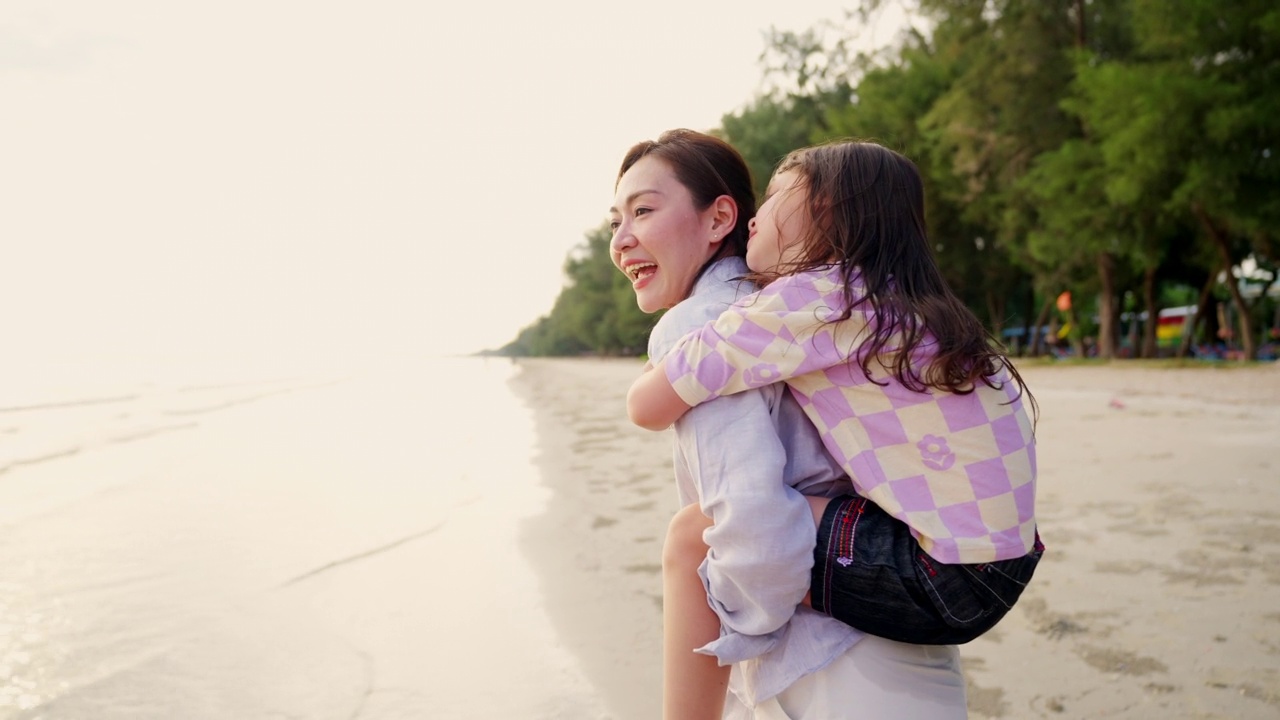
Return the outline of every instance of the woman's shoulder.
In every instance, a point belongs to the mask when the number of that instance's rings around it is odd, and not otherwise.
[[[727,307],[758,290],[757,286],[744,278],[750,271],[743,260],[737,256],[719,260],[707,269],[696,281],[689,297],[669,310],[667,314],[674,314],[678,316],[703,317],[699,324],[719,316]]]
[[[756,286],[742,278],[749,270],[740,258],[733,257],[720,260],[707,269],[696,282],[691,293],[688,297],[665,312],[653,329],[650,342],[650,356],[660,357],[682,337],[718,318],[737,301],[756,291]]]

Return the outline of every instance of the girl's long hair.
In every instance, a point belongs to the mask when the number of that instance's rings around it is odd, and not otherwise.
[[[995,338],[947,285],[938,266],[925,227],[923,183],[916,165],[903,156],[876,143],[845,141],[805,148],[787,155],[775,172],[795,171],[801,177],[798,186],[807,192],[809,220],[799,259],[779,270],[787,274],[838,263],[844,286],[844,308],[829,321],[845,320],[863,305],[869,306],[871,319],[854,354],[863,372],[871,378],[871,362],[880,362],[907,388],[921,393],[929,388],[960,394],[972,393],[978,381],[998,388],[997,374],[1006,367],[1021,393],[1027,393],[1034,414],[1037,406],[1020,374],[1001,351]]]

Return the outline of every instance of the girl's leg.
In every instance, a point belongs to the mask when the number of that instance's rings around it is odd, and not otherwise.
[[[678,511],[669,527],[663,551],[663,616],[664,638],[663,689],[663,716],[665,720],[719,720],[722,715],[731,667],[721,667],[714,656],[698,654],[692,651],[720,637],[720,620],[708,604],[706,592],[697,571],[708,551],[702,535],[712,524],[695,503]]]
[[[723,712],[730,668],[720,667],[716,658],[692,652],[719,637],[721,621],[708,604],[705,589],[697,571],[709,551],[702,534],[713,525],[696,504],[690,504],[677,512],[669,527],[663,554],[664,629],[663,712],[665,720],[720,719]],[[830,498],[808,497],[814,519],[815,533],[829,502]],[[807,594],[803,604],[811,605]]]

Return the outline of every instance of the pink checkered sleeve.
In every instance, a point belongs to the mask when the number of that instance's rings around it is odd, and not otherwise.
[[[828,271],[797,274],[780,278],[759,292],[736,303],[715,320],[681,339],[666,358],[666,374],[677,394],[689,405],[695,406],[721,395],[731,394],[787,380],[847,362],[848,347],[841,352],[836,343],[835,327],[826,321],[834,310],[828,305],[839,276],[833,279]],[[851,320],[841,324],[841,341],[858,336],[849,326],[865,324],[862,315],[856,314]]]

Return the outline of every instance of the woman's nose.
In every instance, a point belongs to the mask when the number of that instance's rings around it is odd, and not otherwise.
[[[619,254],[636,245],[636,240],[630,229],[630,225],[624,222],[615,230],[610,242],[610,249],[615,253]]]

